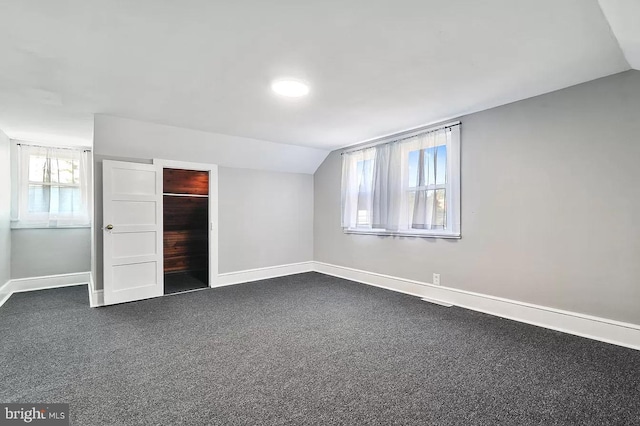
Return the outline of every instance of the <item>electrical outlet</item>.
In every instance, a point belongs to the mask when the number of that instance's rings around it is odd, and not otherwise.
[[[440,285],[440,274],[434,273],[433,274],[433,278],[432,283],[435,285]]]

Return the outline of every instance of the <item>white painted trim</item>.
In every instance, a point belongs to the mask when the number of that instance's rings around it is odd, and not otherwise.
[[[152,164],[160,166],[164,168],[169,168],[190,170],[194,170],[209,171],[215,164],[181,161],[153,158],[152,160]]]
[[[39,290],[62,287],[80,285],[88,285],[90,282],[90,272],[81,272],[79,273],[74,273],[25,278],[13,279],[4,284],[0,289],[0,294],[7,294],[4,298],[0,299],[0,306],[6,302],[13,293]]]
[[[103,290],[95,290],[95,282],[93,277],[93,273],[91,273],[89,279],[89,299],[90,307],[95,307],[104,306],[104,294]]]
[[[507,299],[423,282],[319,262],[309,261],[238,271],[219,274],[215,287],[219,287],[314,271],[418,297],[432,303],[440,304],[445,306],[452,305],[587,338],[630,348],[640,350],[640,325],[633,324],[574,312]],[[89,289],[93,288],[90,272],[11,280],[0,287],[0,307],[15,292],[28,291],[83,284],[89,284]],[[90,290],[90,303],[92,307],[104,305],[103,290]]]
[[[421,300],[427,302],[435,304],[446,307],[452,307],[453,305],[449,303],[444,302],[423,297]]]
[[[320,262],[314,262],[314,270],[321,273],[399,292],[422,298],[426,298],[436,303],[449,304],[509,319],[612,344],[640,350],[640,325],[634,324],[568,311],[452,288],[371,272]]]
[[[260,268],[224,273],[218,275],[218,281],[216,287],[218,287],[255,281],[295,274],[314,271],[314,262],[309,261],[307,262],[303,262],[281,265]]]
[[[10,282],[10,280],[5,282],[1,287],[0,285],[0,307],[7,301],[12,294],[12,293],[9,288]]]
[[[411,231],[392,231],[369,229],[343,228],[343,233],[348,234],[370,235],[383,236],[409,237],[420,238],[456,239],[461,239],[460,233],[455,234],[453,233],[446,233],[435,231],[427,231],[423,232]]]
[[[265,267],[224,273],[218,275],[217,284],[210,286],[213,288],[239,284],[278,277],[314,271],[314,261],[303,262]],[[91,306],[94,307],[104,306],[103,290],[96,290],[91,292]],[[171,296],[185,293],[180,292],[163,296]],[[205,290],[203,289],[197,289],[192,291]]]
[[[102,290],[91,290],[90,295],[90,306],[93,307],[98,307],[105,306],[104,301],[104,291]]]
[[[88,284],[90,280],[90,272],[80,272],[78,273],[73,273],[34,277],[12,279],[10,282],[12,292],[19,292],[30,291],[69,286],[84,284]]]

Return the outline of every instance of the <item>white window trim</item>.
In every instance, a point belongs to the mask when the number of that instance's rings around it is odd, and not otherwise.
[[[40,223],[28,224],[23,221],[15,220],[11,220],[11,229],[17,230],[22,229],[87,229],[91,228],[91,224],[85,225],[62,225],[48,226]]]
[[[460,179],[461,175],[460,160],[461,155],[460,146],[461,142],[460,133],[460,122],[455,122],[436,127],[422,129],[418,131],[409,133],[407,137],[449,126],[452,133],[451,141],[447,145],[447,157],[449,165],[447,169],[447,185],[429,185],[424,189],[441,188],[450,189],[451,194],[447,196],[447,224],[453,224],[449,230],[436,229],[432,230],[423,230],[415,229],[392,231],[384,229],[367,228],[361,227],[357,228],[351,227],[342,229],[344,234],[352,234],[386,236],[432,238],[453,239],[461,239],[461,186]],[[400,136],[406,136],[408,133],[403,133],[389,137],[375,145],[392,141]],[[403,190],[414,190],[422,188],[409,188],[406,181]],[[405,148],[407,156],[411,147],[409,143]],[[404,178],[408,180],[408,175],[402,171]]]
[[[443,232],[443,230],[422,230],[400,231],[389,231],[382,229],[345,228],[342,233],[349,234],[374,235],[381,236],[413,237],[428,238],[458,239],[461,239],[461,235],[452,233]]]

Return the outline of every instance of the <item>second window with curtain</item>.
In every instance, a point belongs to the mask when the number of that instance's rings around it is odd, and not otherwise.
[[[456,124],[375,146],[343,153],[342,174],[342,227],[347,232],[362,233],[452,237],[460,237],[460,125]]]

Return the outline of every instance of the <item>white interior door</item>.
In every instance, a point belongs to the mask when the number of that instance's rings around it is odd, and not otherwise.
[[[107,305],[160,296],[164,294],[163,256],[162,168],[154,165],[104,160],[103,165],[103,237],[104,259],[104,303]]]

